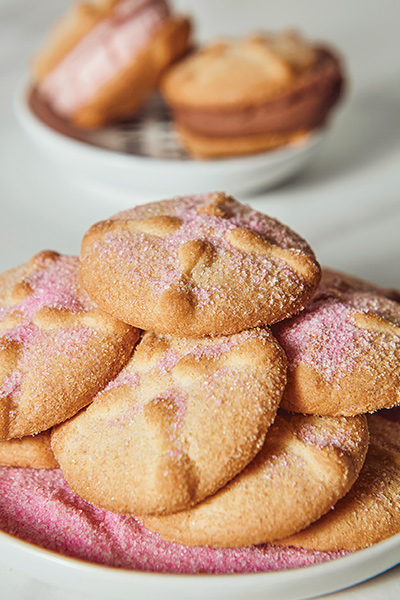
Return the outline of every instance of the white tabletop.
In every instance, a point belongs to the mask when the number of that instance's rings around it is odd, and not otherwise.
[[[341,50],[345,58],[350,81],[345,100],[336,117],[334,127],[325,145],[311,167],[293,180],[260,196],[238,198],[287,223],[310,242],[322,264],[348,271],[386,286],[400,287],[400,37],[398,33],[400,6],[398,0],[340,0],[330,3],[317,0],[287,0],[278,2],[217,0],[177,0],[174,5],[195,16],[199,39],[206,39],[218,34],[243,34],[256,30],[296,26],[312,38],[330,41]],[[68,4],[67,0],[0,0],[0,157],[0,185],[2,212],[0,223],[0,271],[26,261],[37,251],[48,248],[67,253],[78,253],[82,235],[91,224],[116,212],[124,206],[110,198],[108,202],[73,188],[59,170],[38,153],[20,130],[13,116],[12,101],[14,90],[26,73],[30,57],[55,17]],[[1,600],[30,599],[62,600],[73,597],[63,591],[29,579],[15,571],[0,567]],[[396,600],[400,597],[400,566],[358,587],[326,597],[338,600],[370,600],[377,598]],[[132,190],[132,204],[142,201]]]

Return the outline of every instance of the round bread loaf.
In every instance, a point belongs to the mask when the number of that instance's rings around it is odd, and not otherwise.
[[[311,131],[324,125],[341,94],[343,83],[342,69],[336,53],[326,47],[306,41],[295,30],[275,33],[266,33],[240,39],[219,40],[191,54],[170,68],[162,80],[161,89],[170,108],[182,142],[192,157],[209,158],[253,153],[267,150],[305,138]]]

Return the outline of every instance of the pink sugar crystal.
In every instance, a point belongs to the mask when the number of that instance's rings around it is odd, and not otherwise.
[[[217,549],[206,547],[186,547],[164,541],[156,534],[151,533],[132,517],[117,514],[95,507],[81,499],[71,491],[59,470],[38,470],[2,467],[0,471],[0,528],[11,535],[59,553],[103,565],[135,570],[184,574],[212,573],[217,574],[247,573],[304,567],[342,556],[344,552],[333,553],[308,551],[301,549],[264,545],[241,548]]]
[[[123,386],[128,386],[137,387],[140,382],[140,377],[138,373],[131,371],[127,368],[123,368],[114,380],[110,381],[104,389],[103,392],[107,392],[110,390]]]
[[[72,313],[90,310],[96,307],[78,284],[78,272],[79,258],[59,255],[51,255],[42,259],[41,265],[33,269],[23,280],[30,292],[23,301],[13,305],[1,306],[1,318],[5,319],[11,312],[21,316],[21,322],[2,331],[0,338],[0,344],[15,343],[18,362],[17,367],[0,387],[0,395],[11,397],[19,392],[19,385],[11,385],[11,382],[20,381],[22,373],[42,373],[41,381],[47,386],[48,367],[51,361],[68,358],[72,371],[74,362],[84,360],[89,342],[97,334],[91,327],[79,325],[78,319],[75,325],[63,328],[39,327],[32,321],[40,309],[49,308]],[[97,367],[101,368],[101,355]]]
[[[136,231],[134,240],[127,231],[110,232],[93,245],[92,251],[99,255],[105,260],[117,256],[122,260],[112,266],[133,285],[137,285],[144,277],[150,284],[155,297],[172,286],[182,284],[179,263],[178,250],[191,241],[200,240],[210,245],[219,258],[210,268],[213,270],[223,267],[236,282],[236,287],[261,286],[273,276],[275,263],[279,263],[279,282],[271,281],[271,305],[280,305],[283,299],[278,296],[284,291],[296,287],[296,294],[302,291],[298,279],[298,275],[280,259],[269,256],[246,255],[227,241],[227,234],[238,227],[253,230],[270,243],[299,252],[310,253],[308,246],[303,240],[283,224],[248,207],[228,200],[226,218],[206,214],[198,211],[209,195],[201,195],[177,198],[167,201],[136,207],[118,214],[112,219],[119,220],[140,219],[163,215],[177,216],[183,223],[177,230],[161,239],[157,238],[152,239]],[[185,291],[193,295],[196,305],[201,308],[207,305],[221,292],[225,297],[230,282],[215,284],[210,280],[198,286],[192,279],[184,280]],[[160,247],[162,251],[162,260],[160,260]],[[286,291],[285,299],[290,292]],[[203,267],[206,272],[208,267]]]
[[[322,427],[316,427],[311,424],[303,426],[303,428],[297,432],[297,437],[305,444],[314,446],[318,448],[332,447],[337,449],[341,452],[351,450],[351,441],[346,430],[335,427],[334,431],[331,429],[325,429]]]
[[[15,368],[9,375],[5,377],[0,387],[0,401],[5,398],[12,398],[14,394],[19,394],[21,382],[22,377],[20,372]]]
[[[79,258],[70,256],[59,256],[54,260],[50,261],[46,267],[33,271],[26,280],[34,292],[18,307],[26,314],[30,316],[34,315],[38,310],[44,307],[53,307],[60,310],[66,310],[74,312],[91,308],[93,306],[86,294],[82,289],[78,289],[78,272]]]
[[[304,310],[297,316],[282,322],[272,327],[273,332],[284,349],[288,357],[288,366],[291,371],[295,370],[299,363],[308,364],[321,373],[326,381],[336,381],[334,385],[338,386],[338,380],[361,366],[378,376],[376,368],[377,360],[390,372],[397,368],[400,354],[400,345],[395,334],[378,334],[372,330],[357,325],[356,316],[360,314],[371,315],[385,320],[395,326],[400,327],[400,307],[399,303],[384,296],[383,291],[371,285],[356,280],[354,284],[343,279],[342,275],[329,272],[316,292],[314,297]]]
[[[10,313],[18,312],[22,315],[22,319],[28,321],[32,320],[37,312],[44,308],[51,308],[73,312],[91,309],[95,307],[83,289],[78,286],[78,269],[79,261],[77,257],[60,255],[46,260],[44,265],[32,271],[23,281],[32,290],[23,301],[10,305],[4,305],[0,307],[0,319],[4,320]]]
[[[356,326],[352,316],[351,308],[333,299],[327,299],[309,303],[307,308],[298,315],[273,327],[273,332],[284,349],[288,358],[288,366],[291,371],[301,362],[308,363],[322,373],[327,380],[343,376],[356,365],[356,359],[367,353],[370,347],[370,333]]]

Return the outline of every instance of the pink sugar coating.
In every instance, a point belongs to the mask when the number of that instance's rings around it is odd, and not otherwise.
[[[314,297],[304,310],[298,315],[272,327],[274,333],[287,354],[290,371],[295,369],[300,362],[311,365],[324,375],[327,381],[343,377],[361,364],[368,365],[373,369],[374,357],[379,353],[391,364],[390,357],[400,354],[400,346],[394,337],[381,336],[379,340],[373,337],[373,333],[356,325],[355,314],[359,313],[375,315],[384,319],[396,326],[400,326],[400,304],[384,296],[381,289],[356,280],[353,287],[351,282],[344,282],[340,274],[332,273],[317,290]]]
[[[104,393],[116,388],[127,385],[128,386],[137,387],[140,383],[140,377],[137,372],[131,371],[127,368],[123,368],[120,372],[115,379],[110,381],[104,389],[103,391]]]
[[[177,350],[172,348],[168,348],[163,355],[154,368],[162,375],[164,375],[171,371],[177,364],[181,360],[182,356]]]
[[[159,240],[150,240],[143,234],[135,232],[135,240],[126,232],[110,232],[92,246],[92,250],[105,260],[111,255],[119,257],[122,271],[125,264],[129,265],[128,275],[132,284],[138,283],[143,277],[151,283],[151,287],[155,295],[160,294],[174,284],[178,284],[181,277],[179,266],[178,251],[185,243],[196,240],[201,240],[211,245],[218,255],[223,257],[238,285],[244,288],[248,286],[259,287],[271,278],[270,299],[271,306],[283,302],[281,297],[283,290],[287,290],[289,281],[297,286],[296,293],[300,292],[303,286],[299,281],[298,275],[282,261],[276,281],[272,279],[271,265],[279,259],[266,256],[245,255],[228,242],[225,235],[230,231],[239,227],[250,229],[256,232],[265,239],[284,248],[292,248],[293,251],[311,253],[306,242],[281,223],[254,210],[247,206],[231,203],[228,219],[197,212],[209,195],[205,195],[182,197],[152,205],[140,206],[120,213],[112,219],[119,220],[139,219],[164,214],[176,216],[182,220],[181,228]],[[209,284],[203,287],[196,285],[190,280],[185,283],[196,299],[197,306],[201,307],[209,304],[213,295],[218,294],[222,285]],[[161,262],[159,258],[159,243],[165,253]],[[137,245],[141,247],[141,252],[137,253]]]
[[[165,214],[170,214],[183,220],[185,226],[194,221],[217,225],[222,227],[221,232],[238,227],[243,227],[253,230],[266,239],[285,248],[296,246],[305,251],[310,251],[307,243],[289,228],[277,220],[253,209],[249,206],[235,202],[229,203],[229,211],[228,218],[221,218],[204,214],[199,215],[197,210],[215,193],[208,193],[177,197],[161,202],[138,206],[121,212],[112,217],[113,220],[138,219]],[[195,225],[192,234],[197,229]]]
[[[32,320],[37,312],[44,308],[52,308],[74,312],[89,310],[95,307],[85,292],[78,285],[78,271],[79,261],[77,257],[60,255],[54,259],[48,259],[43,267],[34,270],[24,279],[33,291],[20,303],[0,307],[0,319],[4,320],[9,314],[16,311],[20,312],[25,320]]]
[[[73,374],[74,365],[81,362],[85,357],[85,350],[95,333],[90,327],[69,328],[50,332],[43,331],[35,326],[24,324],[10,331],[12,339],[23,339],[24,349],[19,359],[17,366],[0,386],[0,397],[17,397],[20,391],[20,387],[25,373],[36,373],[41,375],[37,380],[37,384],[45,388],[51,386],[51,376],[48,380],[49,371],[54,371],[54,359],[64,360],[68,358],[70,371]],[[101,368],[100,357],[98,368]]]
[[[356,291],[344,295],[344,299],[351,307],[360,312],[367,313],[371,312],[387,320],[395,325],[400,326],[400,304],[397,302],[383,296],[370,292],[363,292]]]
[[[37,326],[32,323],[24,321],[8,330],[5,330],[3,334],[0,338],[0,342],[3,340],[17,343],[25,346],[31,343],[35,338],[37,336],[38,330]]]
[[[25,301],[18,305],[18,309],[30,316],[34,315],[39,309],[46,307],[52,307],[61,310],[67,310],[73,312],[92,309],[94,305],[84,291],[78,287],[78,274],[79,258],[70,256],[59,256],[54,261],[49,261],[45,268],[34,271],[28,276],[27,281],[33,290],[33,292]]]
[[[304,426],[301,430],[297,432],[297,436],[304,444],[313,446],[319,448],[319,449],[328,447],[335,448],[341,451],[346,451],[351,441],[348,436],[348,431],[342,430],[338,427],[336,427],[334,433],[332,429],[326,430],[309,424]]]
[[[14,369],[9,375],[5,377],[0,387],[0,402],[2,398],[11,398],[19,393],[20,389],[22,376],[20,371]]]
[[[287,354],[289,370],[294,370],[300,362],[308,363],[324,374],[327,380],[331,380],[336,377],[341,378],[356,365],[356,360],[363,357],[370,350],[370,333],[356,326],[352,316],[352,310],[344,304],[330,298],[325,300],[313,301],[297,316],[272,327],[273,332]]]
[[[308,551],[301,549],[264,545],[241,548],[217,549],[206,547],[186,547],[164,541],[156,534],[150,533],[134,518],[97,508],[83,500],[71,491],[59,470],[38,470],[2,467],[0,471],[0,528],[5,532],[42,547],[76,558],[108,566],[145,571],[184,574],[212,573],[217,574],[248,573],[304,567],[342,556],[344,552],[333,553]]]
[[[18,393],[19,386],[11,385],[11,381],[20,381],[22,372],[33,372],[42,373],[42,381],[46,376],[46,364],[54,357],[59,356],[71,360],[82,359],[82,350],[95,333],[90,327],[82,326],[77,322],[76,326],[65,329],[46,330],[40,328],[32,322],[37,312],[42,309],[49,308],[68,311],[72,313],[93,309],[95,306],[86,294],[78,285],[78,269],[79,261],[77,257],[59,255],[44,260],[43,266],[35,269],[23,280],[28,284],[32,291],[24,300],[17,304],[1,307],[1,319],[6,318],[8,314],[16,311],[21,314],[22,321],[8,330],[4,330],[0,338],[0,342],[14,342],[21,346],[21,354],[18,362],[18,366],[0,388],[0,395],[5,396],[12,396]]]

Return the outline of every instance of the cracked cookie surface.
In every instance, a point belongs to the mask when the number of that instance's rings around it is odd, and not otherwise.
[[[319,281],[320,269],[312,251],[306,242],[287,227],[222,193],[182,197],[136,207],[94,225],[85,235],[82,245],[80,274],[88,293],[98,305],[124,321],[146,330],[181,336],[225,335],[278,321],[301,310],[312,294]]]
[[[284,537],[283,532],[298,531],[330,509],[349,489],[356,479],[364,461],[368,445],[368,430],[365,416],[347,417],[321,417],[302,415],[291,415],[281,412],[267,433],[263,447],[250,464],[223,488],[191,509],[170,515],[144,517],[140,519],[149,530],[160,534],[163,539],[186,545],[224,547],[246,546],[270,542]]]
[[[248,464],[261,447],[266,433],[274,419],[286,380],[286,359],[280,347],[267,329],[255,329],[235,335],[210,338],[181,338],[145,333],[128,364],[86,410],[52,431],[52,448],[68,482],[79,495],[95,505],[117,512],[132,514],[171,513],[191,506],[216,491]]]
[[[383,418],[378,415],[368,415],[368,424],[370,435],[370,443],[365,462],[358,478],[346,496],[339,501],[331,511],[302,531],[277,543],[286,546],[299,546],[306,549],[324,550],[331,551],[339,548],[350,551],[356,551],[380,542],[400,532],[400,480],[399,476],[400,456],[400,424]]]
[[[400,305],[394,290],[385,290],[356,278],[324,268],[321,282],[312,300],[299,315],[273,326],[273,331],[288,356],[288,383],[281,405],[288,410],[311,414],[340,415],[352,415],[400,405]]]
[[[73,415],[92,400],[93,396],[115,376],[128,359],[139,332],[135,329],[106,314],[93,303],[78,282],[78,258],[61,255],[55,252],[43,251],[35,256],[26,264],[8,271],[0,276],[0,439],[19,438],[41,432]]]

